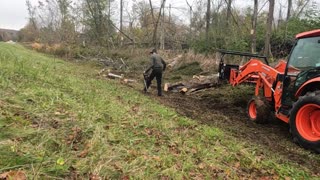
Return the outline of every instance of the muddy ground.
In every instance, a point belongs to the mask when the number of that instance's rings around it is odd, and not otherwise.
[[[228,85],[221,85],[221,86],[213,88],[191,95],[185,95],[178,93],[165,92],[163,97],[157,97],[156,88],[154,88],[148,93],[146,95],[157,100],[164,105],[174,108],[179,114],[186,116],[204,124],[221,129],[229,135],[236,137],[240,141],[255,145],[260,148],[257,152],[257,154],[266,155],[265,152],[270,152],[273,154],[279,155],[279,160],[283,160],[296,163],[305,168],[320,176],[319,172],[320,168],[319,167],[320,163],[318,155],[304,149],[293,143],[289,131],[289,125],[277,119],[270,112],[270,122],[267,124],[257,124],[249,120],[246,113],[247,101],[251,98],[254,91],[254,87],[247,86],[234,88]]]

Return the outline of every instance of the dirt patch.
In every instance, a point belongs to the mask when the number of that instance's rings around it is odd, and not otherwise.
[[[308,151],[301,148],[292,142],[288,125],[276,119],[270,115],[270,123],[262,125],[249,121],[246,112],[247,102],[244,100],[249,100],[251,96],[251,93],[230,96],[228,88],[222,87],[222,89],[210,89],[191,96],[182,95],[178,93],[167,93],[161,98],[154,96],[152,91],[149,97],[153,97],[164,105],[174,108],[180,114],[196,120],[201,123],[214,127],[218,127],[228,134],[238,139],[242,142],[248,142],[248,144],[254,144],[261,149],[257,151],[262,154],[266,151],[280,155],[279,161],[283,160],[295,163],[305,167],[315,174],[319,173],[319,160],[313,158]],[[229,98],[233,98],[230,102]]]

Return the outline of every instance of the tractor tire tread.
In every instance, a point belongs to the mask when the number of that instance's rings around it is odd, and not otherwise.
[[[249,115],[250,120],[258,124],[265,124],[269,122],[270,115],[271,111],[271,107],[269,102],[267,101],[265,97],[259,96],[254,96],[249,102],[247,108],[247,114],[249,111],[249,105],[251,101],[255,101],[257,108],[257,117],[254,119],[250,118],[250,116]]]
[[[306,104],[310,101],[311,97],[313,100],[311,101],[316,101],[320,106],[320,91],[315,91],[311,92],[306,93],[306,95],[299,97],[297,101],[293,104],[293,107],[291,111],[290,112],[290,118],[289,123],[290,127],[290,131],[292,138],[293,142],[306,149],[308,149],[314,152],[319,154],[320,152],[320,141],[314,142],[310,142],[302,138],[299,134],[295,126],[295,121],[296,113],[298,112],[299,108]]]

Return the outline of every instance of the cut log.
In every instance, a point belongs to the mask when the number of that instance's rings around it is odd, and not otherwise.
[[[129,79],[124,79],[123,82],[126,83],[133,83],[137,81],[130,79]]]
[[[122,75],[124,74],[118,75],[112,73],[108,73],[108,77],[110,78],[114,78],[112,79],[116,78],[123,79],[124,77],[124,75]]]
[[[164,91],[167,92],[168,92],[168,89],[170,85],[169,83],[165,83],[164,86]]]
[[[176,84],[165,83],[164,87],[164,91],[168,92],[169,91],[175,92],[179,92],[181,89],[185,87],[186,86],[182,83],[174,83]]]
[[[136,80],[124,78],[124,74],[119,75],[115,74],[109,72],[111,70],[108,70],[108,75],[107,73],[105,76],[105,74],[102,76],[107,77],[111,79],[119,79],[121,83],[127,84],[131,83],[135,83],[136,81]],[[107,70],[103,70],[102,72],[106,71]]]
[[[166,66],[170,69],[171,69],[178,64],[178,63],[183,56],[184,55],[178,55],[178,56],[170,60],[166,60],[169,62],[171,62]]]
[[[184,93],[188,92],[188,88],[183,88],[179,91],[182,93]]]

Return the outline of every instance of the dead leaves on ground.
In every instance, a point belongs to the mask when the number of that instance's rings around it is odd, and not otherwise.
[[[89,153],[91,146],[91,144],[89,143],[87,143],[84,148],[85,149],[81,151],[77,156],[80,158],[85,158]]]
[[[90,147],[91,149],[91,144],[89,143],[85,143],[85,141],[83,137],[83,132],[81,128],[79,127],[73,127],[71,133],[67,138],[67,143],[68,145],[72,145],[72,150],[77,151],[82,147],[84,149],[79,153],[78,153],[77,157],[81,158],[85,158],[89,153]]]
[[[27,178],[26,174],[22,171],[11,171],[7,172],[0,174],[0,180],[26,180]]]
[[[92,172],[89,176],[89,180],[101,180],[103,179],[99,176],[95,174],[92,174]]]
[[[78,127],[74,127],[73,129],[72,127],[72,133],[68,136],[67,140],[67,144],[76,144],[80,142],[81,142],[82,138],[82,129]]]

